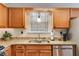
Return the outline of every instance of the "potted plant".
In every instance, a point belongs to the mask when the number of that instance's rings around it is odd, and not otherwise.
[[[11,35],[12,37],[11,33],[10,33],[6,31],[5,32],[2,37],[3,40],[10,40],[12,38]]]

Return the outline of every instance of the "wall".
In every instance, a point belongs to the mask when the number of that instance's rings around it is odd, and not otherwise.
[[[18,36],[22,34],[21,33],[20,31],[24,30],[23,29],[19,29],[7,28],[0,28],[0,39],[5,31],[6,31],[10,32],[13,36],[17,36],[16,35]]]
[[[39,35],[37,34],[30,34],[29,35],[28,30],[24,29],[20,29],[8,28],[0,28],[0,38],[1,38],[4,32],[7,31],[11,33],[13,37],[37,37]],[[62,29],[54,29],[54,36],[56,37],[60,37],[61,35],[60,36],[60,31],[64,30]],[[41,36],[47,37],[51,37],[51,36],[50,32],[49,34],[41,34]],[[21,34],[21,31],[23,31],[23,34]]]
[[[79,16],[78,18],[72,19],[70,22],[70,31],[69,31],[71,34],[71,41],[75,42],[76,43],[77,43],[78,50],[77,51],[77,55],[79,55]]]
[[[13,37],[38,37],[40,35],[38,34],[30,34],[29,35],[28,30],[24,29],[20,29],[8,28],[0,28],[0,38],[1,38],[4,32],[7,31],[12,34]],[[43,36],[46,37],[50,37],[50,34],[41,34],[42,38]],[[23,34],[21,34],[21,31],[23,31]]]
[[[54,37],[60,37],[61,36],[60,33],[61,31],[65,32],[67,30],[65,29],[54,29]]]

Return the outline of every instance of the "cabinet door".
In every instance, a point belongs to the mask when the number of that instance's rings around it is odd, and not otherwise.
[[[57,28],[68,28],[69,26],[69,9],[65,8],[58,8],[60,9],[55,9],[54,12],[54,27]]]
[[[6,28],[8,24],[7,25],[8,17],[8,12],[7,14],[8,10],[7,7],[1,4],[0,5],[0,28]]]
[[[39,51],[37,50],[27,50],[26,52],[26,56],[39,56]]]
[[[22,44],[16,44],[15,47],[17,49],[25,49],[26,46]]]
[[[12,56],[25,56],[25,52],[26,50],[25,47],[27,46],[20,44],[14,44],[16,45],[12,45]]]
[[[16,56],[25,56],[25,50],[23,49],[16,49]]]
[[[25,17],[25,9],[23,8],[9,8],[9,27],[14,28],[24,28],[24,27],[25,22],[24,24]]]
[[[6,48],[5,49],[5,56],[11,56],[11,46],[10,46]]]
[[[51,56],[51,50],[40,50],[40,56]]]
[[[49,45],[28,45],[26,49],[27,49],[26,52],[26,56],[51,56],[51,46]]]
[[[70,16],[71,18],[78,17],[79,17],[79,8],[72,8],[70,9],[71,13],[70,11]]]
[[[22,44],[16,44],[15,47],[15,55],[18,56],[25,56],[25,48],[26,46]]]

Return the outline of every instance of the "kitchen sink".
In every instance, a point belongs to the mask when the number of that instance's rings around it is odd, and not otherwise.
[[[49,43],[51,41],[47,40],[39,39],[37,40],[38,39],[34,40],[29,40],[29,43]]]

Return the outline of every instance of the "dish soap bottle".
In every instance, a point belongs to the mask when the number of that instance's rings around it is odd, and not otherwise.
[[[54,41],[54,33],[52,29],[51,34],[51,41]]]

